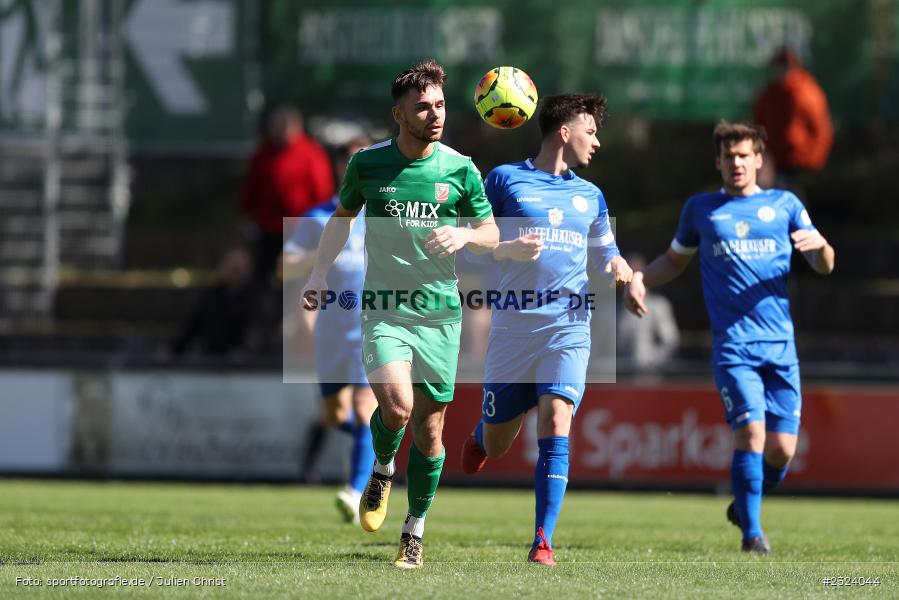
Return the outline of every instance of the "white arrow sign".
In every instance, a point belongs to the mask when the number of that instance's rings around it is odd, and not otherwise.
[[[46,76],[41,65],[44,59],[43,42],[49,29],[50,5],[46,2],[35,2],[30,5],[17,5],[11,0],[0,0],[0,121],[21,121],[28,124],[38,124],[45,115]]]
[[[182,62],[182,58],[206,58],[230,54],[234,47],[234,23],[233,4],[212,0],[189,1],[169,0],[137,0],[129,13],[125,27],[125,34],[134,56],[165,109],[170,113],[181,115],[201,114],[207,111],[207,100]]]

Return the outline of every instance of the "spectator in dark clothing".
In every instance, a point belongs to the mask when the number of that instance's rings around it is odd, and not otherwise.
[[[252,264],[248,252],[241,247],[228,252],[220,262],[218,273],[220,281],[204,291],[178,335],[161,354],[161,359],[166,363],[171,355],[180,356],[194,347],[200,355],[213,357],[226,358],[231,362],[240,363],[246,360],[251,344],[251,332],[254,320],[255,291],[252,279]]]
[[[274,271],[284,242],[283,217],[299,217],[311,208],[328,200],[334,194],[334,182],[330,159],[324,149],[304,132],[302,114],[295,109],[283,108],[275,111],[267,121],[265,138],[251,157],[240,200],[240,211],[248,220],[254,240],[254,278],[257,284],[266,285]]]

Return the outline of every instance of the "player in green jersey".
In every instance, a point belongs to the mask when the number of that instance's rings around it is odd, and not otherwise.
[[[313,311],[325,297],[327,272],[346,241],[354,218],[365,205],[367,271],[362,299],[363,362],[379,404],[370,421],[376,458],[373,471],[360,503],[360,522],[366,531],[376,531],[384,521],[395,466],[393,460],[409,423],[413,439],[407,470],[409,508],[395,564],[403,568],[421,567],[424,519],[436,491],[445,455],[442,436],[445,409],[452,399],[459,348],[461,313],[455,271],[455,254],[465,246],[475,252],[490,252],[498,244],[498,233],[478,170],[469,158],[440,143],[445,121],[444,69],[434,61],[424,61],[397,75],[392,84],[393,117],[400,129],[397,136],[361,151],[349,161],[340,194],[340,203],[323,232],[315,266],[303,293],[304,307]],[[471,227],[459,224],[464,218]]]

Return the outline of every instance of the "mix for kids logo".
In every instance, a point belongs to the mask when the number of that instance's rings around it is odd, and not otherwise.
[[[440,207],[440,203],[431,203],[416,201],[410,201],[402,202],[395,199],[390,199],[385,205],[385,211],[391,216],[400,219],[400,224],[404,227],[414,227],[435,228],[439,226],[438,220],[438,210]]]

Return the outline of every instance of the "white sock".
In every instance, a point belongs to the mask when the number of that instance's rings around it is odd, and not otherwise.
[[[402,529],[402,533],[408,533],[419,538],[423,537],[425,521],[425,517],[415,517],[408,513]]]
[[[345,490],[347,494],[349,494],[351,498],[352,499],[358,502],[361,497],[361,492],[354,489],[350,486],[347,486]]]
[[[374,465],[374,472],[382,475],[388,477],[392,477],[395,472],[395,461],[391,459],[390,463],[386,465],[381,465],[376,458]]]

